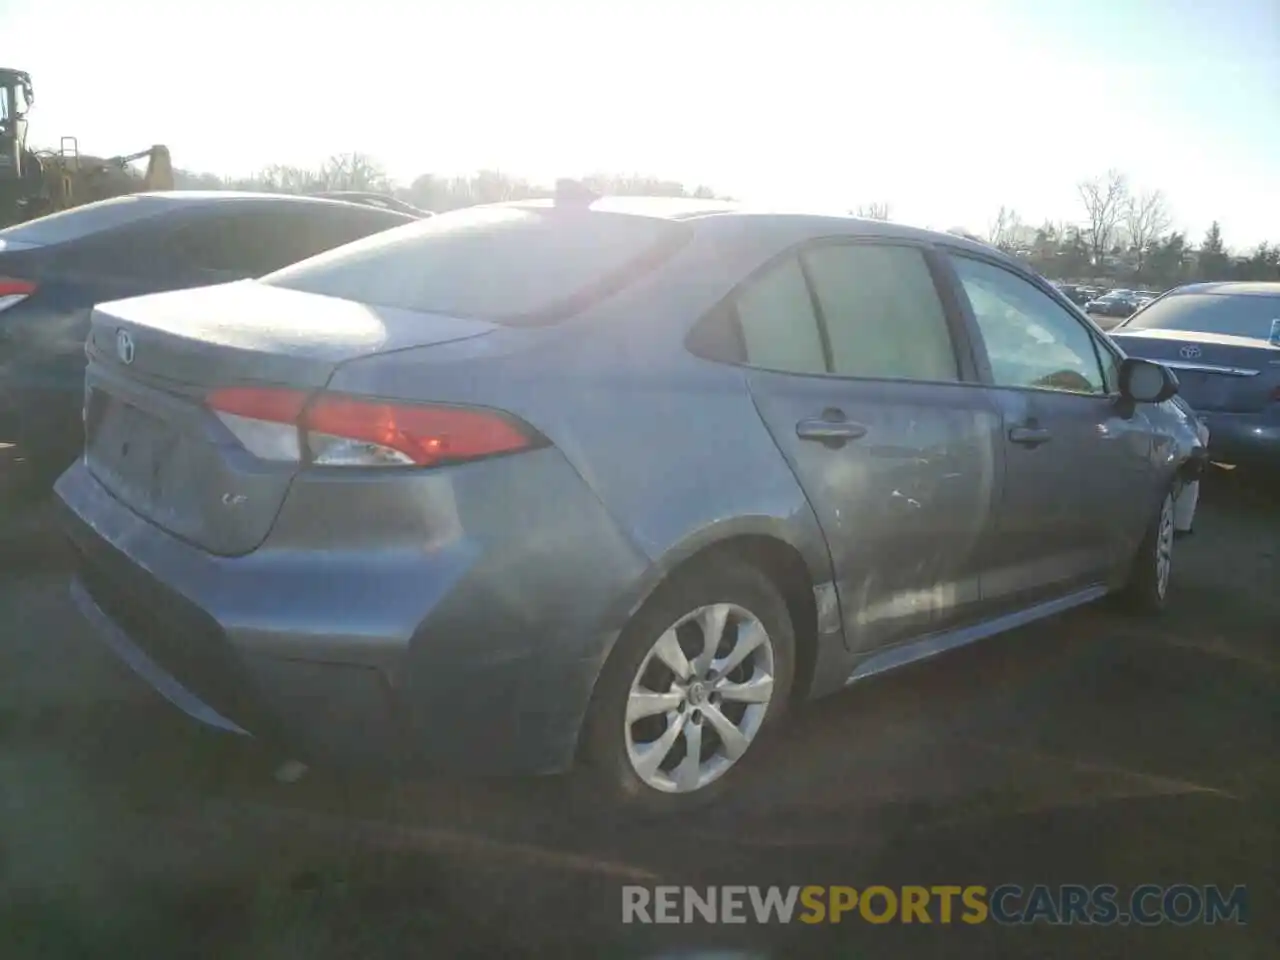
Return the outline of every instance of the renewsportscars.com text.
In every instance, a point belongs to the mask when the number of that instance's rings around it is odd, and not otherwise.
[[[1139,885],[1123,892],[1115,885],[1037,885],[1029,887],[1007,884],[990,887],[984,885],[824,886],[623,886],[622,891],[622,922],[674,924],[686,923],[830,924],[848,921],[875,924],[970,924],[1131,925],[1247,923],[1247,889],[1239,884],[1227,890],[1213,885]]]

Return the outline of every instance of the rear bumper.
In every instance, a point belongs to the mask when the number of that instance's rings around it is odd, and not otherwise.
[[[1280,419],[1262,414],[1201,413],[1199,415],[1209,429],[1209,454],[1211,459],[1227,462],[1280,468]]]
[[[558,452],[533,453],[521,468],[526,496],[543,502],[509,505],[524,516],[525,529],[508,527],[507,504],[475,516],[459,492],[459,525],[453,536],[415,551],[371,547],[302,549],[296,529],[271,536],[254,554],[217,558],[170,536],[118,503],[79,461],[58,481],[64,527],[79,557],[72,589],[77,603],[115,653],[171,702],[206,724],[250,733],[310,762],[388,770],[441,770],[481,774],[551,772],[569,766],[596,674],[618,624],[612,600],[623,596],[646,568]],[[552,480],[567,501],[559,510],[545,501]]]

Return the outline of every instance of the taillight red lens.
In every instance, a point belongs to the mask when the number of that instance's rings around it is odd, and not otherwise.
[[[38,286],[30,281],[4,277],[0,277],[0,311],[15,305],[36,292]]]
[[[424,466],[450,461],[459,461],[517,451],[531,446],[531,439],[517,426],[500,414],[478,409],[439,406],[394,405],[323,394],[305,411],[303,425],[309,436],[315,434],[368,444],[399,455],[412,464]],[[312,452],[317,462],[324,462],[325,454],[312,442]]]
[[[308,393],[287,389],[237,387],[216,390],[206,398],[206,405],[217,412],[278,423],[297,424],[308,399]]]
[[[533,447],[534,439],[520,426],[498,412],[474,408],[428,405],[394,404],[323,393],[308,403],[309,394],[289,389],[237,387],[214,390],[205,401],[250,450],[268,459],[295,459],[288,437],[263,431],[262,425],[271,424],[301,431],[312,463],[328,466],[383,466],[406,465],[428,466],[446,462],[459,462]]]

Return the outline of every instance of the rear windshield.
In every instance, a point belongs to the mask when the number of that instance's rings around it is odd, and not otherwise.
[[[451,212],[373,236],[298,263],[262,278],[264,283],[381,306],[512,324],[550,323],[584,307],[594,299],[621,288],[670,254],[688,234],[686,225],[674,221],[577,209],[510,207],[478,207]]]
[[[167,208],[166,202],[160,197],[126,195],[105,200],[48,215],[37,219],[0,230],[0,241],[39,246],[74,241],[104,230],[111,229],[161,213]]]
[[[1280,318],[1280,296],[1266,296],[1188,293],[1172,295],[1153,303],[1123,325],[1123,329],[1160,329],[1203,332],[1266,339],[1271,335],[1273,321]]]

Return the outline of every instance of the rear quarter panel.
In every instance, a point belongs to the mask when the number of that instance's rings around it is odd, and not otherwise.
[[[704,548],[739,535],[764,535],[790,545],[802,558],[816,587],[831,583],[831,561],[821,529],[808,502],[757,413],[741,369],[696,358],[684,348],[684,339],[692,323],[732,288],[752,265],[728,260],[696,242],[660,274],[587,313],[555,327],[538,330],[507,329],[468,341],[350,362],[337,369],[329,388],[417,399],[488,405],[515,413],[544,434],[563,453],[649,565],[646,573],[611,602],[602,633],[618,628],[672,569]],[[760,263],[772,253],[761,250]]]

